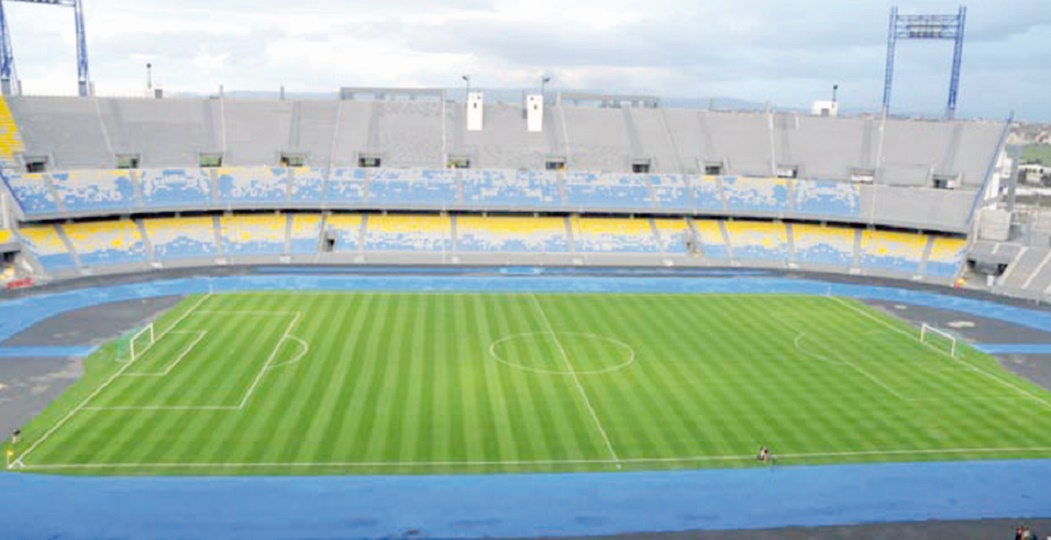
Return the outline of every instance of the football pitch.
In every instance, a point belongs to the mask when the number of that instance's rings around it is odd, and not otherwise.
[[[761,444],[772,448],[778,466],[798,464],[1051,457],[1051,393],[1000,368],[996,360],[960,343],[955,357],[940,335],[921,342],[918,329],[851,299],[812,296],[734,295],[314,293],[281,292],[191,296],[154,322],[151,332],[109,343],[85,361],[85,376],[22,430],[12,471],[79,474],[402,474],[606,471],[758,466],[754,457]]]

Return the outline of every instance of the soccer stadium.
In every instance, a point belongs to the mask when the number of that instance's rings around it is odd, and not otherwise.
[[[1008,141],[1015,119],[956,119],[954,82],[947,118],[838,113],[836,100],[806,110],[735,110],[667,104],[658,96],[575,91],[522,91],[519,100],[491,99],[486,90],[347,86],[324,98],[289,95],[94,95],[84,68],[79,97],[22,94],[5,71],[0,121],[0,425],[5,437],[3,538],[264,538],[605,536],[686,531],[698,538],[788,537],[793,526],[816,538],[877,535],[878,524],[1026,520],[1037,525],[1051,516],[1051,218],[1015,200],[1018,159]],[[892,11],[892,24],[922,24]]]

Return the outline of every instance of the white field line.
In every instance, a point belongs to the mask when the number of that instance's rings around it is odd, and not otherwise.
[[[903,401],[911,401],[911,399],[898,392],[879,378],[850,361],[843,360],[835,361],[807,350],[801,346],[800,341],[806,334],[780,316],[773,314],[773,318],[777,319],[787,328],[798,333],[794,341],[795,347],[801,352],[818,360],[851,368],[863,376]]]
[[[296,363],[306,356],[309,352],[310,348],[309,344],[305,341],[297,337],[289,335],[288,340],[297,342],[301,345],[300,352],[293,359],[282,363],[271,365],[268,369],[273,369],[290,365]]]
[[[269,368],[285,340],[289,338],[290,333],[303,315],[303,311],[298,311],[293,318],[276,344],[270,355],[267,359],[263,367],[259,372],[241,402],[238,408],[243,409],[245,405]]]
[[[933,350],[957,362],[973,371],[989,378],[1035,401],[1045,407],[1051,409],[1051,402],[1048,401],[1016,385],[1002,379],[959,358],[934,347],[928,346]],[[836,301],[848,308],[895,331],[911,338],[915,339],[918,337],[909,332],[905,331],[892,325],[886,321],[852,305],[838,297],[831,297]]]
[[[171,406],[154,406],[147,405],[143,406],[103,406],[95,407],[87,406],[82,410],[107,411],[135,411],[158,410],[240,410],[239,406],[198,406],[194,405],[184,406],[175,405]]]
[[[310,346],[300,339],[289,336],[290,331],[304,313],[300,311],[278,312],[277,314],[296,314],[286,329],[285,333],[275,345],[266,362],[257,375],[248,391],[238,405],[169,405],[112,406],[84,407],[85,410],[108,411],[150,411],[175,410],[232,411],[242,410],[262,378],[269,369],[294,362],[299,360],[306,354],[306,350],[292,361],[272,366],[270,364],[286,339],[293,339],[307,346],[308,351]],[[199,314],[208,312],[197,312]]]
[[[569,372],[587,408],[605,443],[614,463],[620,468],[619,459],[608,435],[589,399],[569,358],[557,336],[544,310],[534,294],[530,294],[531,301],[537,309],[544,323],[559,349]]]
[[[585,297],[632,297],[655,298],[684,298],[688,299],[709,298],[722,298],[759,297],[768,299],[773,298],[807,298],[824,297],[826,294],[790,293],[779,292],[775,293],[756,292],[746,293],[709,293],[701,291],[655,293],[649,292],[553,291],[536,291],[532,292],[516,290],[502,291],[467,291],[431,290],[407,291],[369,290],[308,290],[299,291],[277,290],[235,291],[223,292],[223,296],[263,295],[272,296],[445,296],[486,297],[498,297],[502,296],[519,297],[535,295]]]
[[[222,314],[245,315],[258,315],[262,316],[277,315],[294,315],[302,312],[299,311],[273,311],[251,310],[202,310],[197,312],[197,314]]]
[[[160,377],[168,375],[208,333],[208,330],[202,331],[185,331],[171,332],[171,334],[197,334],[197,338],[177,357],[175,361],[166,368],[163,372],[157,373],[129,373],[124,375],[128,377]]]
[[[248,468],[293,467],[301,468],[318,467],[437,467],[460,466],[525,466],[548,465],[678,463],[694,462],[752,461],[756,459],[754,454],[687,456],[679,457],[598,459],[458,461],[354,462],[307,462],[213,463],[175,462],[165,463],[84,463],[29,465],[24,468],[41,470],[56,469],[155,468]],[[776,454],[778,460],[793,459],[803,460],[816,458],[948,454],[1006,454],[1036,452],[1051,452],[1051,447],[1007,447],[1003,448],[973,448],[876,450],[856,451]]]
[[[18,464],[24,467],[24,459],[51,436],[78,412],[84,408],[86,404],[94,398],[106,388],[134,363],[134,359],[124,364],[113,375],[91,393],[85,399],[47,431],[41,438],[37,440],[24,452],[11,465]],[[213,295],[209,292],[160,334],[162,338],[190,315],[202,304]],[[156,342],[158,340],[154,340],[151,344]]]
[[[929,402],[933,403],[944,402],[951,402],[954,400],[959,400],[968,402],[985,401],[1011,401],[1025,399],[1025,396],[991,396],[987,397],[959,396],[921,397],[922,398],[906,397],[895,391],[881,381],[865,372],[858,367],[849,363],[840,361],[832,360],[806,349],[800,342],[806,335],[804,332],[797,335],[794,341],[796,348],[803,353],[812,357],[816,360],[844,367],[853,368],[858,371],[903,400],[914,402]],[[958,371],[960,368],[950,368],[954,371]],[[798,330],[789,326],[794,331]]]

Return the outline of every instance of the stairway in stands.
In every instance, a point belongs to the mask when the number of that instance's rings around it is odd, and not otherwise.
[[[10,168],[15,165],[14,160],[15,154],[24,153],[25,147],[20,135],[18,128],[7,102],[4,98],[0,97],[0,163],[5,168]]]

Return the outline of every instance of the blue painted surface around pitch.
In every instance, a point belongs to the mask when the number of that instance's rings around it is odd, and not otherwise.
[[[1007,460],[969,462],[877,464],[631,473],[424,476],[127,478],[117,477],[70,477],[13,473],[0,474],[0,493],[6,494],[0,517],[5,537],[109,538],[113,537],[208,538],[370,537],[400,535],[415,530],[428,537],[464,537],[611,534],[639,531],[712,530],[853,524],[871,522],[1051,516],[1051,460]],[[420,291],[529,292],[817,294],[876,299],[957,311],[1051,332],[1050,313],[962,297],[913,290],[768,277],[643,278],[518,276],[514,277],[392,276],[350,276],[297,274],[168,280],[61,292],[0,303],[0,310],[11,315],[0,320],[0,342],[43,319],[71,310],[104,303],[166,295],[263,290],[330,291]]]

